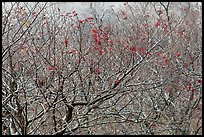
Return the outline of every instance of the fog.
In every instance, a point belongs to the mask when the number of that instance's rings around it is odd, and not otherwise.
[[[77,11],[79,18],[87,18],[91,13],[90,7],[91,3],[92,3],[93,7],[95,7],[96,11],[100,14],[99,15],[105,12],[106,11],[113,9],[116,11],[117,11],[124,6],[123,2],[61,2],[59,3],[59,7],[62,13],[70,12],[75,11]]]
[[[78,17],[84,19],[82,18],[86,18],[91,15],[91,11],[92,12],[90,7],[91,3],[92,3],[93,8],[96,10],[97,14],[101,15],[105,12],[109,12],[110,10],[114,9],[115,13],[116,12],[121,9],[123,9],[125,8],[124,3],[126,3],[127,2],[54,2],[56,3],[57,3],[56,8],[59,8],[62,14],[66,14],[67,12],[71,12],[76,11],[78,13]],[[32,7],[37,3],[35,2],[25,2],[20,4],[26,5]],[[11,2],[6,2],[4,3],[6,4],[2,3],[2,9],[5,5],[6,6],[8,10],[10,6],[11,8]],[[191,2],[192,5],[199,5],[200,9],[201,7],[202,2]],[[129,5],[131,5],[134,3],[132,2],[128,2]],[[52,4],[53,2],[48,2],[48,4]],[[45,3],[43,2],[39,3],[41,4]],[[12,3],[14,3],[13,1]],[[48,9],[49,11],[49,8]]]
[[[59,8],[62,15],[63,14],[67,14],[65,13],[76,11],[78,14],[78,18],[80,19],[84,19],[90,16],[91,15],[93,15],[93,12],[97,13],[97,15],[102,16],[102,15],[104,12],[106,16],[108,12],[109,14],[111,9],[112,11],[112,9],[116,12],[120,9],[124,8],[124,2],[48,2],[48,5],[56,3],[54,4],[57,4],[53,7],[52,5],[51,7],[47,6],[46,8],[48,12],[48,13],[52,14],[54,10],[51,8]],[[26,5],[27,9],[29,6],[31,10],[34,6],[35,6],[36,2],[23,2],[19,3],[11,2],[4,2],[6,3],[2,3],[2,9],[6,7],[8,10],[11,6],[11,4],[18,4],[24,6]],[[39,6],[40,5],[42,5],[46,2],[40,2]],[[91,3],[94,10],[95,11],[91,10]],[[132,4],[130,3],[129,3],[130,5]]]

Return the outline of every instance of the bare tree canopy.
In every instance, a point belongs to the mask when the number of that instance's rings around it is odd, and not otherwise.
[[[55,2],[2,2],[2,135],[114,135],[202,135],[202,24],[202,18],[201,3],[195,2],[122,2],[118,3],[94,2],[71,3]]]

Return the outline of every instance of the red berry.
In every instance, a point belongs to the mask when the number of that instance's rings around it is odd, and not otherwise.
[[[67,46],[68,44],[68,40],[66,38],[64,41],[64,45]]]
[[[202,83],[202,80],[200,79],[199,78],[198,83]]]
[[[73,53],[76,53],[76,50],[74,49],[70,51]]]
[[[51,66],[48,66],[48,70],[55,70],[55,67]]]

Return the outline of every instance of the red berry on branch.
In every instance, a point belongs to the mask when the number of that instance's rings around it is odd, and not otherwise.
[[[86,18],[89,20],[93,20],[95,18],[91,17]]]
[[[199,78],[198,83],[202,83],[202,80],[200,79]]]
[[[55,70],[55,67],[53,66],[48,66],[48,70]]]
[[[73,53],[76,53],[76,50],[74,49],[70,51]]]
[[[147,48],[140,48],[140,51],[143,52],[141,53],[146,55],[147,54],[146,49]]]
[[[68,44],[68,40],[66,38],[64,41],[64,45],[67,46]]]
[[[180,55],[182,54],[177,52],[176,55],[177,57],[182,56]]]
[[[187,90],[189,91],[191,88],[191,84],[189,82],[187,85]]]
[[[136,47],[135,46],[131,46],[130,49],[131,53],[135,54],[136,52]]]

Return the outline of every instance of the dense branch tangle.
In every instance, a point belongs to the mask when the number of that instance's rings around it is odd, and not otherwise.
[[[90,13],[90,17],[80,17],[76,10],[63,13],[57,5],[61,3],[23,3],[15,2],[7,9],[3,7],[3,27],[2,66],[3,70],[2,79],[3,86],[2,93],[3,98],[2,109],[3,119],[2,130],[3,134],[53,134],[57,135],[76,134],[177,134],[200,134],[202,127],[201,104],[202,96],[200,93],[202,85],[201,84],[201,36],[196,27],[200,27],[199,22],[200,16],[190,16],[190,14],[200,13],[192,3],[182,3],[175,6],[174,3],[120,3],[122,8],[117,10],[116,8],[112,7],[105,9],[108,3],[97,3],[104,12],[96,11],[94,3],[82,3],[91,7],[85,12]],[[174,14],[175,9],[182,13]],[[189,24],[194,29],[189,29]],[[182,31],[186,29],[186,34]]]

